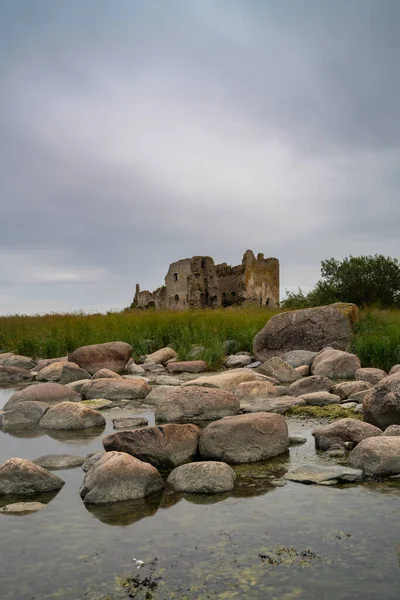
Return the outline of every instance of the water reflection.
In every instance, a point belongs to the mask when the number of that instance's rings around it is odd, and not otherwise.
[[[95,517],[102,522],[114,526],[127,526],[137,522],[145,518],[156,514],[160,505],[163,493],[161,492],[146,497],[134,500],[104,504],[93,504],[85,505],[86,509]]]
[[[9,504],[20,502],[39,502],[44,504],[48,504],[58,495],[60,491],[56,491],[44,493],[34,494],[23,496],[14,494],[5,496],[0,496],[0,508]],[[1,515],[16,516],[21,516],[18,514],[0,513]],[[25,512],[22,516],[26,516]]]
[[[90,445],[93,440],[97,438],[103,434],[105,430],[105,426],[101,427],[97,427],[89,428],[82,430],[50,430],[46,429],[44,432],[50,437],[54,439],[68,444],[77,445],[81,446]]]

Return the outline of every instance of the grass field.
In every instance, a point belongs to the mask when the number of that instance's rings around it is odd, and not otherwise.
[[[133,345],[135,357],[148,353],[148,340],[152,340],[156,349],[173,343],[180,359],[186,359],[193,345],[205,346],[205,351],[202,356],[213,370],[221,366],[223,359],[223,341],[236,340],[240,350],[251,350],[253,337],[276,311],[255,307],[234,307],[223,309],[191,311],[145,311],[135,310],[116,313],[88,315],[80,314],[51,314],[43,316],[14,316],[0,317],[0,350],[42,358],[48,358],[66,355],[79,346],[117,340],[125,341]],[[362,310],[352,349],[360,358],[363,366],[373,366],[389,370],[393,364],[400,363],[400,311]]]

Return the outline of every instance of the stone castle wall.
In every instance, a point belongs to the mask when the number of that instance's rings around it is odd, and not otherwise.
[[[224,263],[216,265],[210,256],[199,256],[174,262],[169,267],[165,280],[165,285],[152,292],[147,290],[141,291],[137,283],[133,306],[140,308],[166,308],[179,309],[215,307],[236,305],[244,303],[275,307],[279,304],[279,261],[275,258],[269,258],[265,259],[263,254],[258,254],[257,259],[252,251],[248,250],[244,255],[241,264],[233,267]]]

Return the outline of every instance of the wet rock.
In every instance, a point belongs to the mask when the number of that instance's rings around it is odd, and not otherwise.
[[[307,442],[307,438],[301,436],[293,435],[291,436],[289,436],[289,444],[290,446],[295,445],[301,445]]]
[[[165,347],[150,354],[146,357],[145,363],[150,363],[164,365],[171,359],[176,358],[177,354],[175,350],[169,347]]]
[[[324,391],[318,391],[320,392],[315,392],[301,395],[301,398],[305,400],[307,405],[314,406],[328,406],[332,404],[340,404],[341,398],[337,395]]]
[[[136,375],[143,375],[146,373],[145,369],[141,366],[136,364],[133,359],[130,359],[124,369],[127,374]]]
[[[285,474],[284,478],[291,481],[307,484],[325,484],[348,483],[356,482],[362,480],[362,471],[358,469],[350,468],[338,465],[325,466],[313,465],[303,465]]]
[[[132,429],[144,426],[148,426],[148,419],[143,417],[122,417],[113,419],[113,429]]]
[[[157,421],[167,422],[174,421],[188,422],[203,421],[219,419],[225,416],[238,414],[240,406],[238,398],[233,394],[227,391],[220,389],[205,388],[194,386],[188,386],[186,387],[174,388],[164,399],[158,402],[155,412],[155,417]]]
[[[146,427],[129,431],[123,431],[103,437],[103,445],[106,452],[115,451],[125,452],[143,461],[148,462],[158,468],[172,468],[192,461],[197,453],[200,430],[193,424],[167,424],[157,427]]]
[[[131,357],[132,348],[129,344],[122,342],[108,342],[106,343],[83,346],[73,351],[68,357],[69,361],[77,363],[83,369],[92,375],[101,369],[106,368],[117,373],[121,373],[124,369]]]
[[[276,396],[276,388],[273,384],[268,381],[249,381],[240,383],[235,390],[235,394],[241,401],[245,400],[246,401],[251,402],[252,400],[266,398],[272,396]]]
[[[324,376],[315,376],[309,376],[309,377],[300,379],[292,383],[289,387],[289,391],[290,395],[299,396],[310,393],[326,391],[326,392],[330,392],[332,388],[333,384],[330,379]]]
[[[104,399],[102,398],[98,398],[100,399],[83,400],[80,405],[86,406],[92,409],[97,410],[101,410],[106,408],[110,408],[115,406],[115,403],[113,401]]]
[[[388,375],[384,370],[376,368],[361,368],[356,371],[355,376],[356,380],[363,381],[367,382],[373,385],[377,384],[380,381]]]
[[[368,382],[359,380],[358,381],[341,382],[332,386],[331,392],[336,395],[340,396],[341,400],[346,400],[352,395],[362,391],[366,391],[372,388],[372,384]]]
[[[276,379],[281,383],[291,383],[303,377],[289,364],[284,362],[280,357],[274,357],[263,363],[257,370],[259,374],[260,373],[272,377]]]
[[[205,361],[199,360],[195,360],[193,361],[186,361],[172,362],[168,362],[167,367],[167,371],[172,374],[187,373],[200,373],[206,371],[207,365]]]
[[[382,435],[382,431],[378,428],[370,424],[361,421],[357,419],[347,418],[343,418],[324,426],[316,428],[313,432],[315,439],[316,448],[323,450],[328,450],[334,443],[341,445],[345,442],[350,442],[355,445],[368,438]]]
[[[49,405],[41,402],[33,402],[27,401],[25,402],[20,402],[16,404],[9,410],[5,411],[0,417],[0,426],[4,429],[10,428],[20,425],[26,425],[38,423],[47,411],[49,409]]]
[[[84,380],[90,378],[90,376],[88,372],[80,368],[77,364],[64,361],[59,362],[54,362],[40,370],[37,376],[37,381],[42,381],[57,382],[61,384],[66,384],[75,381]]]
[[[293,351],[286,352],[281,356],[282,360],[291,365],[292,367],[297,368],[302,366],[306,366],[310,367],[314,359],[317,354],[317,352],[305,350],[291,350]]]
[[[169,476],[167,481],[177,492],[196,493],[205,494],[226,492],[233,490],[236,475],[232,468],[225,463],[214,461],[204,461],[183,465],[174,469]]]
[[[193,381],[186,382],[182,386],[197,386],[215,388],[219,388],[227,391],[234,392],[237,386],[244,381],[251,381],[258,380],[257,373],[253,372],[248,369],[237,369],[215,375],[203,376],[199,377]]]
[[[328,377],[332,379],[354,379],[356,371],[361,368],[360,360],[356,355],[332,348],[326,348],[317,355],[314,360],[311,369],[313,375],[320,375]]]
[[[387,427],[383,433],[384,436],[400,436],[400,425],[389,425],[391,426]]]
[[[123,378],[119,379],[111,378],[109,379],[102,379],[92,380],[81,388],[81,393],[83,398],[88,399],[104,398],[110,400],[133,399],[143,399],[148,395],[152,387],[141,379],[127,379]]]
[[[120,379],[121,375],[106,368],[104,368],[95,372],[92,377],[92,380],[105,378],[109,379],[110,378],[115,378]]]
[[[363,399],[363,416],[365,421],[379,427],[384,431],[389,425],[400,424],[400,370],[382,380],[366,393]]]
[[[11,366],[4,365],[0,365],[0,385],[5,385],[16,382],[27,381],[32,380],[34,376],[31,372],[25,369]]]
[[[256,413],[227,417],[211,423],[201,432],[199,447],[200,456],[205,459],[218,460],[229,463],[247,463],[261,461],[278,455],[287,451],[289,443],[286,421],[281,415],[269,413]]]
[[[0,465],[0,495],[28,495],[47,492],[57,491],[61,489],[65,482],[60,478],[28,460],[20,458],[11,458]]]
[[[279,397],[273,397],[262,399],[257,399],[250,402],[245,401],[241,401],[240,408],[240,413],[246,413],[267,412],[283,414],[292,408],[299,406],[305,406],[306,402],[302,397],[284,396]]]
[[[19,515],[28,514],[39,511],[48,506],[40,502],[19,502],[15,503],[9,504],[0,508],[0,513],[14,515]]]
[[[225,366],[229,368],[236,368],[245,367],[249,365],[253,362],[253,358],[250,356],[245,355],[241,354],[242,355],[231,355],[226,358],[225,362]]]
[[[265,361],[274,356],[280,356],[292,350],[306,350],[318,352],[328,345],[345,350],[351,341],[353,324],[358,318],[358,308],[353,304],[337,303],[327,306],[291,311],[278,314],[273,316],[256,336],[253,343],[253,349],[257,359]]]
[[[47,404],[54,404],[54,403],[67,401],[72,402],[77,402],[81,401],[81,396],[75,391],[67,386],[56,383],[49,383],[51,382],[31,385],[23,390],[14,393],[9,399],[3,408],[5,411],[9,410],[19,402],[31,401],[35,402],[38,401]]]
[[[35,464],[40,466],[45,469],[49,470],[66,469],[78,467],[83,465],[86,459],[86,457],[79,456],[75,455],[63,454],[47,454],[49,455],[44,455],[37,458],[32,461]]]
[[[123,452],[106,452],[96,461],[86,473],[83,483],[79,491],[82,500],[88,504],[102,504],[145,497],[163,488],[163,480],[155,467]]]
[[[34,368],[36,363],[32,358],[20,355],[15,355],[13,354],[7,358],[3,362],[4,366],[14,367],[22,369],[29,370]]]
[[[400,437],[381,435],[383,436],[365,439],[359,443],[355,449],[350,454],[349,459],[349,463],[354,467],[362,469],[367,476],[378,476],[395,475],[400,474]]]
[[[104,416],[101,413],[79,403],[67,402],[63,402],[49,409],[41,420],[39,424],[44,429],[67,430],[77,430],[95,427],[104,427],[106,423]]]

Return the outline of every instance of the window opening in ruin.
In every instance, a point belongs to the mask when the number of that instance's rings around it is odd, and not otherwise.
[[[173,279],[174,281],[178,281],[178,273],[174,273],[173,275]]]
[[[224,293],[222,295],[224,299],[226,296],[226,292],[222,292]]]
[[[202,269],[206,268],[206,263],[205,259],[202,259],[201,262],[201,267]]]
[[[236,295],[234,291],[231,292],[232,297],[236,297],[234,296]]]
[[[270,298],[268,297],[266,301],[266,306],[269,306],[270,302]]]
[[[175,295],[175,301],[178,302],[179,302],[179,295]]]

